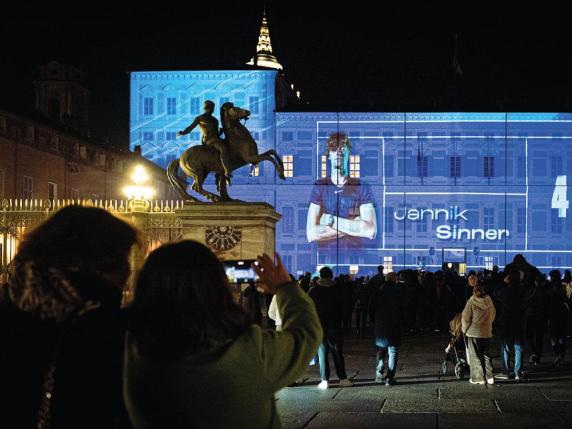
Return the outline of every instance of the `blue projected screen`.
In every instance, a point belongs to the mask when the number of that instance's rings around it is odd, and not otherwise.
[[[280,154],[294,150],[292,178],[277,186],[277,210],[284,216],[276,229],[277,250],[284,254],[292,272],[313,271],[326,264],[341,272],[373,273],[377,264],[396,269],[411,268],[440,269],[445,262],[464,263],[470,269],[502,267],[520,253],[544,271],[571,268],[572,225],[567,187],[569,166],[572,162],[572,114],[478,114],[474,113],[412,114],[364,114],[375,119],[360,118],[360,114],[338,114],[333,121],[326,117],[336,114],[322,114],[326,118],[300,123],[300,114],[292,115],[292,121],[285,112],[277,129],[277,149]],[[316,138],[311,144],[301,141],[286,145],[281,140],[282,134],[290,137],[291,129],[311,129]]]
[[[477,113],[291,112],[277,111],[276,71],[236,71],[135,72],[131,74],[130,148],[140,146],[142,155],[164,167],[189,147],[202,144],[199,128],[184,136],[179,135],[201,112],[206,99],[215,102],[214,117],[220,121],[220,107],[228,101],[252,111],[246,126],[257,143],[259,153],[274,149],[284,160],[286,180],[279,179],[272,164],[262,161],[254,170],[248,165],[234,172],[229,194],[232,198],[270,203],[282,217],[276,226],[276,247],[290,273],[315,272],[323,265],[331,266],[335,272],[374,273],[379,265],[395,269],[411,268],[440,269],[444,263],[466,265],[467,269],[503,267],[519,253],[544,272],[554,268],[572,269],[572,223],[567,185],[572,174],[572,113]],[[209,191],[217,192],[211,175],[204,184]]]

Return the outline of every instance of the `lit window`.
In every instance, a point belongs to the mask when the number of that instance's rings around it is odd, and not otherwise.
[[[321,170],[320,168],[321,174],[321,178],[326,178],[327,176],[327,157],[326,155],[322,155],[321,158]]]
[[[165,140],[168,141],[175,141],[177,136],[176,137],[176,132],[172,131],[167,131],[165,134]]]
[[[386,274],[390,272],[393,272],[393,260],[392,256],[384,256],[383,259],[383,273]]]
[[[170,98],[167,98],[167,114],[170,115],[174,115],[177,113],[176,104],[176,98],[172,97],[168,97]]]
[[[258,177],[260,175],[260,171],[258,163],[257,165],[253,166],[253,168],[251,174],[252,177]]]
[[[350,177],[355,178],[359,178],[360,176],[360,155],[350,155]]]
[[[294,164],[293,159],[293,155],[284,155],[283,159],[284,173],[284,174],[286,178],[291,177],[293,177]]]
[[[200,108],[200,98],[198,97],[193,97],[191,98],[190,109],[190,113],[193,114],[199,114]]]
[[[144,98],[144,115],[152,115],[153,113],[153,98]]]
[[[484,259],[484,265],[486,270],[488,270],[492,271],[494,264],[493,256],[485,256]]]
[[[152,141],[154,140],[153,136],[153,132],[149,131],[147,131],[142,133],[142,137],[143,141],[148,142],[148,141]]]

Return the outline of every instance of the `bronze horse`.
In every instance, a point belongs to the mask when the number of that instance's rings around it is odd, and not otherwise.
[[[232,201],[227,192],[226,181],[223,167],[216,149],[207,145],[197,145],[189,148],[177,159],[170,162],[167,169],[167,174],[169,181],[176,191],[186,200],[199,201],[198,199],[188,194],[186,190],[187,186],[186,180],[178,176],[179,166],[185,174],[193,179],[192,189],[212,201]],[[259,155],[257,144],[246,127],[239,120],[248,118],[251,114],[248,110],[237,107],[232,103],[226,102],[220,107],[220,115],[225,136],[223,142],[227,145],[230,162],[229,168],[233,171],[247,164],[257,165],[260,161],[269,161],[273,163],[281,179],[285,179],[283,163],[276,151],[271,149]],[[205,180],[211,171],[215,173],[218,195],[207,191],[202,187]]]

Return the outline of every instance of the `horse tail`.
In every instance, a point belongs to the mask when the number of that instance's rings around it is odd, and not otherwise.
[[[186,181],[178,176],[179,164],[179,159],[175,159],[170,162],[167,168],[167,177],[171,185],[179,194],[184,200],[189,199],[189,196],[186,191],[187,183]]]

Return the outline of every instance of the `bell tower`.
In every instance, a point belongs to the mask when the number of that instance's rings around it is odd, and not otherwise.
[[[255,56],[246,64],[282,70],[282,66],[272,52],[272,49],[268,25],[268,21],[266,13],[266,9],[264,9],[260,31]]]
[[[88,124],[89,98],[89,91],[84,87],[85,76],[83,72],[75,67],[54,62],[50,62],[47,64],[40,66],[39,78],[33,82],[36,94],[36,100],[35,105],[36,109],[46,116],[55,121],[60,122],[72,128],[79,130],[87,130]]]

